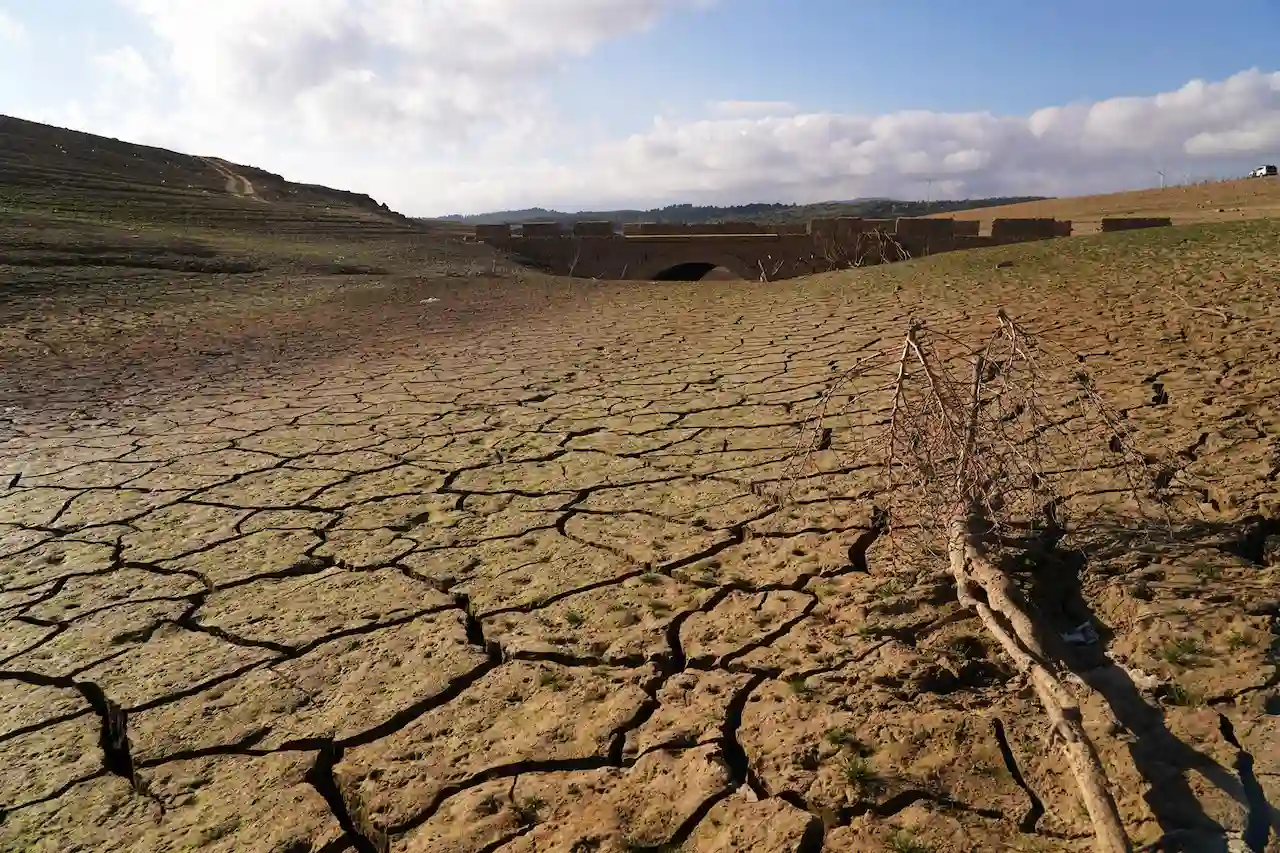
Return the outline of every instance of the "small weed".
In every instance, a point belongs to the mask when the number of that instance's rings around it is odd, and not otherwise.
[[[1168,642],[1161,650],[1160,655],[1162,659],[1171,664],[1181,666],[1190,666],[1202,651],[1202,646],[1196,639],[1189,637],[1183,637]]]
[[[586,621],[586,616],[575,610],[569,610],[565,615],[565,622],[571,627],[577,628],[582,626]]]
[[[535,796],[529,796],[513,806],[518,822],[523,826],[531,826],[539,823],[539,813],[546,805],[545,799]]]
[[[905,591],[903,585],[897,579],[890,579],[876,587],[873,591],[875,597],[881,600],[902,594]]]
[[[842,749],[858,749],[861,745],[850,730],[844,727],[834,727],[827,730],[824,736],[827,742]]]
[[[1199,692],[1193,691],[1178,683],[1174,682],[1168,686],[1165,692],[1168,699],[1173,705],[1183,707],[1196,707],[1203,704],[1203,697]]]
[[[654,600],[649,603],[649,608],[654,615],[660,616],[671,611],[670,605],[661,600]]]
[[[1253,645],[1255,640],[1250,634],[1239,631],[1233,631],[1226,637],[1226,643],[1228,650],[1234,652]]]
[[[888,849],[894,853],[932,853],[932,848],[917,839],[905,830],[900,830],[888,841]]]
[[[812,689],[807,683],[806,677],[801,676],[793,676],[786,681],[787,685],[791,692],[797,696],[804,697],[811,695]]]
[[[661,575],[652,571],[646,571],[639,576],[639,580],[646,585],[657,585],[661,583]]]
[[[842,770],[843,776],[851,788],[858,792],[871,792],[878,786],[878,777],[867,758],[860,756],[851,756],[845,763]]]

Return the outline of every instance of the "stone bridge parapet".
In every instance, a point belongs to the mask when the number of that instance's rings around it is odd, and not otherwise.
[[[974,247],[1070,235],[1072,223],[1052,220],[994,220],[991,237],[977,237],[977,222],[959,222],[950,218],[903,218],[892,220],[841,217],[811,220],[807,226],[731,222],[691,225],[675,223],[637,223],[619,227],[615,222],[578,222],[569,227],[557,222],[529,222],[515,228],[505,224],[476,226],[475,237],[550,273],[584,278],[647,280],[696,280],[719,266],[742,278],[771,280]]]

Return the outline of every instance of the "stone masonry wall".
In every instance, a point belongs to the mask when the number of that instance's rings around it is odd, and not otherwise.
[[[612,221],[582,221],[574,223],[573,232],[574,236],[597,237],[610,237],[614,235],[616,226]]]
[[[1172,225],[1172,219],[1167,217],[1157,218],[1113,217],[1101,219],[1101,232],[1108,233],[1118,231],[1160,227],[1168,227]]]
[[[564,232],[563,226],[559,223],[553,222],[530,222],[524,223],[521,227],[521,236],[528,238],[535,237],[542,238],[563,236]]]
[[[990,236],[979,236],[979,221],[936,218],[865,219],[857,217],[814,218],[806,224],[774,225],[734,222],[688,225],[676,223],[628,223],[619,235],[617,223],[597,221],[575,223],[570,233],[558,222],[526,222],[517,234],[507,225],[479,225],[475,231],[476,239],[514,253],[553,273],[599,278],[652,277],[672,267],[692,263],[707,263],[726,267],[751,279],[763,274],[771,280],[843,267],[849,264],[898,260],[878,257],[881,240],[874,232],[889,234],[914,257],[948,251],[1070,236],[1073,222],[1048,218],[995,218]],[[1102,220],[1102,231],[1170,226],[1169,218],[1110,217]]]
[[[1057,236],[1054,218],[1000,218],[993,221],[991,235],[999,242],[1017,242],[1046,239],[1050,239]]]

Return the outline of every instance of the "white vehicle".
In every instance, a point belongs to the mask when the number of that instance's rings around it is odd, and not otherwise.
[[[1262,177],[1275,176],[1279,173],[1276,165],[1261,165],[1250,173],[1250,177]]]

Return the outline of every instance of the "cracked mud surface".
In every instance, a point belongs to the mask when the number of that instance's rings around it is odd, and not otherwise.
[[[134,305],[150,322],[97,338],[77,331],[5,375],[0,458],[0,849],[268,851],[682,851],[1089,850],[1089,828],[1039,708],[954,593],[945,561],[924,552],[890,555],[874,521],[874,477],[833,452],[850,443],[837,424],[789,506],[769,501],[826,381],[874,343],[900,336],[910,307],[954,328],[980,324],[998,306],[1077,351],[1150,448],[1178,452],[1204,491],[1199,514],[1174,540],[1077,530],[1061,545],[1086,557],[1032,594],[1047,623],[1064,632],[1092,619],[1103,641],[1067,651],[1075,690],[1136,840],[1178,830],[1202,850],[1280,804],[1280,703],[1275,656],[1280,584],[1280,303],[1277,258],[1241,249],[1232,230],[1122,236],[1000,249],[1016,266],[994,273],[995,252],[770,284],[516,284],[398,280],[360,296],[295,308],[286,321],[224,332],[256,343],[224,360],[167,372],[148,358],[205,346],[242,304]],[[1122,506],[1120,473],[1100,466],[1083,472],[1067,503],[1078,510]],[[1198,303],[1229,306],[1229,324],[1160,295],[1171,280]],[[57,330],[61,302],[48,307],[43,328]]]

